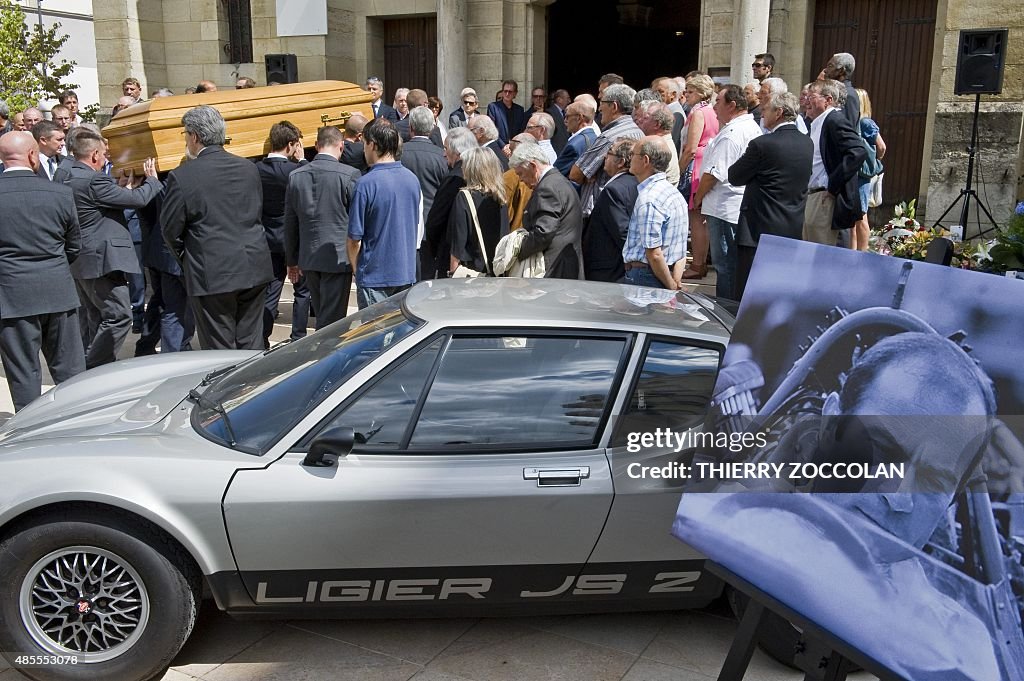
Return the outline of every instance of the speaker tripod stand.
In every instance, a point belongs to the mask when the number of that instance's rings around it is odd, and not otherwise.
[[[967,227],[969,216],[969,209],[972,197],[976,205],[976,217],[980,230],[981,224],[981,211],[985,214],[992,226],[979,232],[975,236],[981,236],[993,230],[998,230],[998,225],[972,185],[978,139],[978,131],[980,104],[981,95],[976,93],[973,117],[971,141],[968,150],[969,151],[966,185],[936,221],[936,226],[942,226],[942,222],[962,198],[963,202],[959,222],[963,230],[963,239],[967,239]]]

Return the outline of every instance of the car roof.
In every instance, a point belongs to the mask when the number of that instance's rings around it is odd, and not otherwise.
[[[728,312],[709,298],[699,293],[695,285],[687,285],[679,292],[646,287],[575,280],[504,278],[476,278],[431,280],[417,284],[407,294],[403,305],[408,313],[429,323],[447,326],[479,326],[512,325],[522,327],[568,327],[641,331],[696,337],[727,343],[734,319]]]

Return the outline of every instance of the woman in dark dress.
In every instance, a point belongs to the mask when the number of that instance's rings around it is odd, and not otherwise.
[[[478,272],[490,274],[491,263],[498,241],[509,232],[509,222],[505,202],[506,198],[501,168],[495,155],[490,149],[475,148],[461,154],[462,167],[466,188],[461,190],[455,201],[449,217],[448,230],[451,240],[451,255],[450,272],[454,272],[460,264]],[[486,250],[486,263],[480,247],[468,199],[471,199],[475,208]]]

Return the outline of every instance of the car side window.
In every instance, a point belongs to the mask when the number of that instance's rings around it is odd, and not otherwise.
[[[340,426],[350,426],[354,429],[356,438],[353,451],[371,451],[377,449],[395,450],[400,446],[425,384],[445,339],[437,339],[373,384],[332,419],[325,427]]]
[[[674,431],[684,431],[702,424],[710,403],[720,361],[720,350],[657,340],[652,340],[649,344],[641,370],[627,404],[618,420],[611,445],[617,447],[626,445],[628,434],[636,432],[653,432],[659,428],[668,428]]]
[[[610,398],[627,341],[620,337],[561,337],[536,335],[509,337],[454,337],[446,348],[409,444],[410,449],[465,448],[499,448],[506,449],[593,446]]]

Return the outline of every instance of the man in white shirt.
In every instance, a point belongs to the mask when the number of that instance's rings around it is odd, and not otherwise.
[[[788,92],[788,86],[783,79],[775,77],[766,78],[761,82],[758,94],[759,103],[762,113],[769,105],[770,97],[774,94],[784,94]],[[808,129],[804,121],[803,117],[798,115],[796,118],[795,125],[800,132],[804,134],[808,134]],[[765,122],[762,117],[760,124],[762,133],[766,134],[772,131],[770,127],[766,126]]]
[[[716,294],[721,298],[737,301],[736,272],[738,257],[736,235],[744,188],[734,186],[728,182],[728,169],[743,155],[749,142],[762,134],[760,128],[748,111],[746,99],[740,86],[732,84],[723,87],[714,106],[721,127],[718,134],[708,145],[703,161],[701,178],[693,203],[705,217],[711,241],[711,253],[717,277]]]

